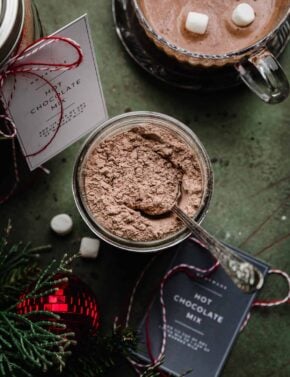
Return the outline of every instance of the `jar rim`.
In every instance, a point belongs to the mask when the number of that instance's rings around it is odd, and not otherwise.
[[[124,250],[144,253],[160,251],[169,248],[178,244],[190,236],[190,231],[185,228],[163,239],[152,241],[139,241],[127,240],[114,235],[109,231],[101,227],[93,218],[85,202],[84,194],[82,196],[82,169],[85,159],[92,148],[105,132],[117,125],[130,127],[130,124],[125,124],[126,122],[135,121],[149,121],[153,122],[158,120],[175,127],[189,139],[197,150],[199,160],[205,175],[206,183],[201,204],[199,210],[195,216],[195,220],[200,223],[204,218],[208,210],[212,195],[213,187],[213,172],[208,155],[204,147],[194,132],[185,125],[174,118],[163,114],[145,111],[133,112],[123,114],[110,119],[104,123],[94,132],[89,137],[82,146],[75,162],[73,176],[73,193],[75,202],[80,214],[85,222],[94,233],[103,240],[112,245]],[[131,127],[134,127],[132,122]],[[124,125],[120,123],[124,122]]]
[[[13,52],[16,48],[20,40],[22,33],[24,23],[25,13],[25,9],[24,0],[0,0],[0,66],[2,66],[11,56]]]

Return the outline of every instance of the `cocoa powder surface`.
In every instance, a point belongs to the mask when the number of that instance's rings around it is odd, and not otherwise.
[[[200,166],[196,153],[176,134],[162,127],[151,124],[140,124],[140,126],[107,138],[94,146],[86,160],[84,167],[84,188],[87,205],[92,215],[97,223],[119,237],[134,241],[150,241],[162,239],[185,227],[175,215],[169,213],[161,218],[149,218],[146,213],[158,212],[171,207],[176,198],[179,184],[182,194],[178,205],[191,217],[195,214],[201,203],[203,192],[203,185]]]

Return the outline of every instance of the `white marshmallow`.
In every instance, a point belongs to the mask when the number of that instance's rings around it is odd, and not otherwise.
[[[100,243],[99,239],[85,237],[83,238],[82,238],[80,246],[80,253],[82,257],[87,258],[97,258],[97,257],[99,253]]]
[[[64,236],[68,234],[72,231],[73,225],[73,221],[71,217],[69,215],[65,214],[59,214],[52,218],[50,225],[52,230],[57,234],[61,236]]]
[[[255,14],[254,10],[249,4],[245,3],[240,3],[234,10],[232,16],[232,21],[238,26],[247,26],[251,24],[255,19]]]
[[[209,19],[208,15],[201,13],[193,12],[189,12],[186,20],[186,24],[185,26],[188,31],[199,34],[205,34],[206,31],[208,26]]]

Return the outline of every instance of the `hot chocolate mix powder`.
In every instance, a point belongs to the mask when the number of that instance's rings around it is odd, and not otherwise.
[[[180,185],[182,194],[179,205],[189,216],[193,216],[201,204],[203,188],[200,166],[196,155],[184,141],[177,135],[162,127],[148,124],[143,124],[128,131],[109,137],[94,147],[86,161],[84,171],[84,179],[85,195],[88,207],[96,221],[102,226],[121,238],[137,241],[149,241],[161,239],[174,233],[184,227],[180,220],[173,214],[168,214],[162,218],[150,218],[144,213],[158,211],[171,206],[177,195],[178,186]]]

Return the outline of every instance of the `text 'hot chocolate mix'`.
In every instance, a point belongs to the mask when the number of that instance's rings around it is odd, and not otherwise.
[[[155,218],[146,215],[170,206],[177,199],[179,187],[181,192],[178,204],[189,216],[194,216],[201,204],[203,193],[202,173],[197,155],[193,149],[175,133],[154,124],[142,124],[129,130],[106,138],[94,146],[88,156],[84,166],[84,183],[85,197],[89,210],[97,223],[115,235],[133,241],[150,241],[162,239],[173,234],[184,228],[183,224],[174,214],[168,213],[161,217]]]

